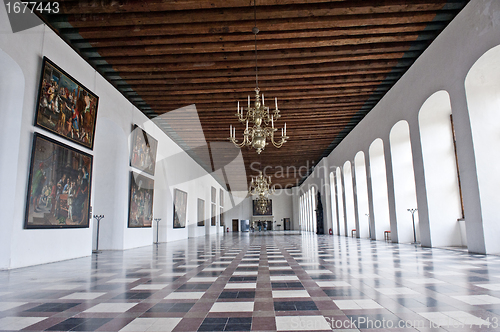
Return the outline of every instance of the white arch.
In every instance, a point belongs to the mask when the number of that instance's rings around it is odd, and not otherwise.
[[[343,166],[344,185],[346,205],[346,224],[348,236],[350,236],[352,230],[356,229],[355,218],[354,194],[352,178],[352,170],[350,161],[346,161]]]
[[[466,94],[470,120],[477,172],[485,245],[487,253],[500,253],[500,241],[497,240],[500,233],[500,224],[498,220],[498,205],[500,201],[500,154],[499,150],[500,140],[500,46],[496,46],[486,52],[476,61],[467,74],[465,82]]]
[[[343,188],[341,180],[342,174],[341,168],[337,166],[336,173],[336,182],[337,180],[336,186],[337,190],[338,210],[338,216],[339,214],[338,223],[338,235],[340,235],[345,236],[346,234],[345,222],[343,204]]]
[[[458,220],[461,216],[461,210],[456,163],[451,122],[451,105],[449,95],[446,91],[438,91],[429,97],[422,106],[418,114],[419,122],[427,199],[431,242],[433,247],[459,246],[463,245],[460,227]]]
[[[361,238],[369,238],[369,216],[367,216],[369,213],[368,197],[367,186],[367,180],[365,158],[363,151],[359,151],[355,156],[354,160],[355,168],[356,191],[357,198],[359,227],[358,233],[359,232]]]
[[[338,221],[337,220],[337,207],[335,183],[334,173],[330,171],[330,189],[331,205],[332,225],[332,231],[334,234],[338,234],[337,225]]]
[[[384,240],[384,231],[390,231],[390,222],[388,202],[388,195],[386,171],[386,167],[384,155],[384,145],[382,139],[376,138],[369,147],[370,170],[372,185],[372,190],[374,214],[373,218],[375,229],[375,238],[378,240]]]
[[[392,163],[394,184],[395,202],[398,237],[398,243],[410,243],[416,241],[420,240],[418,220],[418,212],[414,214],[415,220],[415,235],[414,233],[412,216],[408,209],[413,209],[417,208],[416,191],[413,164],[413,159],[411,147],[409,126],[406,121],[402,120],[394,125],[390,132],[390,147]]]

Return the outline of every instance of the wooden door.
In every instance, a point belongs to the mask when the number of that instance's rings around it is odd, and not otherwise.
[[[232,219],[232,228],[233,232],[238,232],[239,230],[238,231],[239,224],[238,226],[239,222],[239,219]]]

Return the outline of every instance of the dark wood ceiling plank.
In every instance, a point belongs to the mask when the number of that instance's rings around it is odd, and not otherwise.
[[[117,37],[152,36],[157,35],[161,36],[195,34],[215,34],[250,33],[255,25],[253,21],[239,21],[219,23],[201,23],[171,24],[166,17],[167,22],[163,24],[153,24],[149,21],[132,25],[100,26],[95,22],[87,22],[71,23],[71,27],[57,27],[63,35],[77,32],[85,39],[102,37],[109,38]],[[320,29],[330,29],[340,27],[378,26],[438,22],[446,22],[454,16],[455,11],[446,11],[437,17],[435,12],[417,12],[389,14],[365,15],[356,15],[337,17],[322,17],[287,19],[267,20],[258,22],[258,27],[263,34],[267,31],[290,31]],[[105,26],[105,31],[101,30]]]
[[[222,1],[204,0],[174,0],[176,1],[154,0],[141,1],[125,0],[118,1],[110,0],[60,0],[61,11],[67,14],[90,14],[113,13],[144,12],[167,11],[179,11],[209,9],[222,9],[247,7],[253,5],[253,2],[243,2],[240,0],[226,0]],[[256,6],[260,7],[265,6],[288,6],[293,5],[331,3],[331,0],[256,0]],[[385,5],[394,4],[399,2],[393,1],[385,1]],[[435,4],[443,3],[446,1],[434,1]],[[420,1],[421,5],[431,1]],[[378,0],[378,4],[383,4],[383,1]],[[451,6],[456,2],[450,1]],[[341,2],[344,0],[337,0],[336,1]]]
[[[118,37],[114,38],[106,38],[106,34],[87,39],[76,39],[72,40],[72,44],[82,49],[90,47],[96,48],[113,47],[155,45],[199,44],[204,43],[254,42],[254,34],[250,32],[245,33],[240,33],[216,35],[198,35],[150,36],[145,35],[141,36],[122,38]],[[371,26],[363,27],[339,27],[331,29],[321,29],[294,31],[269,31],[258,34],[258,41],[271,40],[288,39],[321,38],[326,38],[371,35],[379,35],[399,33],[412,33],[419,32],[424,30],[429,32],[443,29],[443,23],[438,22],[429,24],[425,23],[390,25]]]
[[[392,73],[396,75],[404,71],[404,68],[385,68],[366,68],[347,70],[337,70],[317,72],[307,72],[295,74],[267,75],[259,74],[259,81],[262,86],[269,86],[273,83],[267,81],[273,81],[277,82],[308,78],[314,79],[316,78],[333,77],[355,75],[386,74]],[[225,83],[248,82],[255,82],[255,76],[223,77],[185,78],[177,78],[173,79],[163,78],[153,78],[147,79],[146,77],[140,78],[135,78],[130,75],[123,75],[127,82],[132,85],[149,84],[146,82],[151,82],[151,84],[168,84],[180,86],[187,84]],[[121,86],[121,84],[117,82],[116,86]]]
[[[352,45],[358,45],[376,43],[409,42],[417,41],[417,37],[420,41],[426,40],[430,40],[435,36],[434,32],[424,32],[414,33],[406,33],[379,35],[374,36],[370,35],[366,35],[354,37],[320,38],[270,40],[258,41],[258,49],[263,51],[293,49],[311,48],[330,47]],[[222,52],[245,52],[254,51],[255,47],[254,42],[231,42],[227,43],[180,44],[172,45],[134,46],[128,47],[109,47],[92,49],[90,53],[96,52],[103,57],[113,57],[125,54],[132,56],[151,56],[164,55],[187,54],[219,53]],[[87,54],[87,50],[84,49],[80,52]]]
[[[258,20],[276,20],[304,18],[351,16],[386,14],[403,14],[441,10],[445,1],[416,1],[408,2],[404,0],[379,0],[375,3],[370,1],[350,1],[349,8],[342,3],[338,3],[304,4],[284,6],[268,6],[256,8]],[[117,13],[69,14],[66,19],[75,27],[81,27],[97,25],[105,26],[148,24],[177,24],[210,23],[217,22],[223,24],[227,22],[242,21],[254,21],[254,9],[252,5],[247,7],[237,8],[172,11],[164,12],[141,12]],[[57,20],[55,19],[50,22],[56,24]]]
[[[308,58],[317,56],[322,57],[328,56],[333,57],[344,55],[362,55],[406,52],[411,50],[417,52],[421,51],[427,46],[428,42],[419,41],[407,42],[375,43],[356,45],[348,45],[331,47],[311,48],[276,50],[272,51],[258,50],[258,60],[278,60],[286,58]],[[114,65],[145,64],[187,63],[192,62],[199,63],[209,63],[241,61],[255,60],[255,51],[251,52],[225,52],[202,54],[167,55],[151,56],[132,56],[125,54],[119,56],[102,58],[100,57],[90,57],[89,61],[96,64],[97,68],[105,70],[107,65],[110,69]]]

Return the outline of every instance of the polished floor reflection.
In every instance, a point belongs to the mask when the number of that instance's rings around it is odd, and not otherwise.
[[[469,255],[462,251],[434,249],[333,236],[291,235],[284,233],[263,232],[259,233],[239,233],[185,240],[119,252],[104,252],[85,258],[8,271],[0,271],[0,330],[53,331],[329,331],[333,329],[383,331],[500,331],[500,256]]]

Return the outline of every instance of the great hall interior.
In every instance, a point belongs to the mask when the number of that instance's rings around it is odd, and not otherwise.
[[[79,0],[24,2],[5,0],[0,16],[0,331],[498,331],[500,322],[500,224],[497,210],[500,194],[500,0],[145,0]]]

